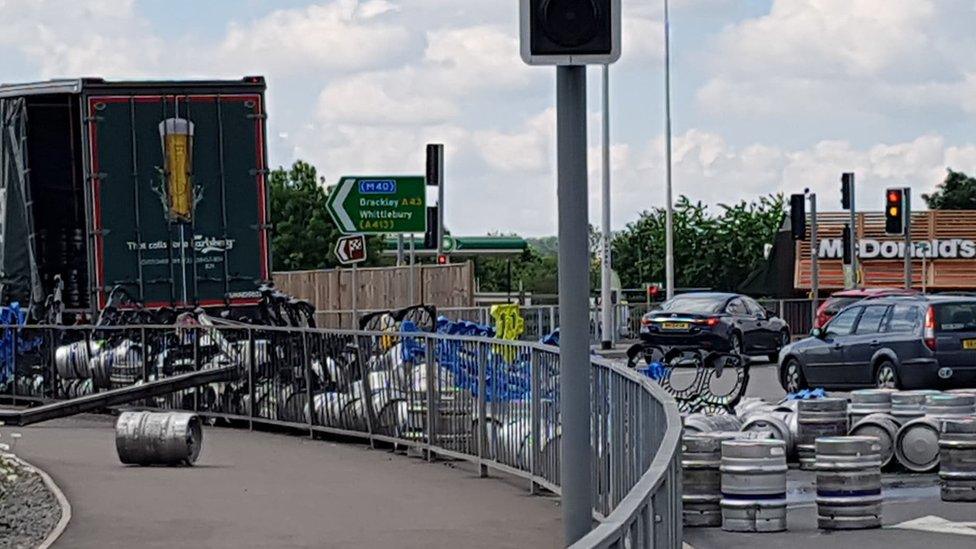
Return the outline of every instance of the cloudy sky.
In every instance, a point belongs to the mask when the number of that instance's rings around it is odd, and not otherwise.
[[[299,158],[313,162],[331,183],[346,173],[423,173],[423,144],[445,142],[448,156],[447,225],[456,234],[482,234],[492,229],[534,235],[555,234],[553,69],[524,66],[518,57],[516,0],[0,0],[0,81],[15,82],[70,76],[102,76],[107,78],[234,77],[262,73],[269,81],[271,163],[284,166]],[[946,167],[976,173],[976,32],[976,0],[672,0],[675,161],[675,191],[709,203],[731,202],[767,193],[816,189],[827,209],[839,208],[839,173],[857,171],[861,206],[880,210],[883,188],[897,183],[925,193],[940,181]],[[663,204],[662,17],[661,0],[625,0],[624,55],[612,71],[613,224],[619,229],[645,209]],[[591,220],[599,219],[599,68],[590,69]]]

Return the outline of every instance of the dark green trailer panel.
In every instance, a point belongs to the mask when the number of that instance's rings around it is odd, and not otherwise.
[[[50,292],[54,273],[87,290],[74,301],[80,308],[101,309],[116,288],[149,307],[176,307],[249,305],[259,301],[258,287],[270,279],[264,94],[265,84],[259,76],[236,81],[110,82],[94,79],[20,86],[0,87],[0,102],[21,98],[26,102],[27,135],[38,135],[36,147],[27,146],[30,157],[27,186],[36,198],[24,208],[34,214],[34,234],[43,235],[36,254],[42,295]],[[4,288],[4,301],[17,297],[18,287]],[[54,197],[63,193],[63,203]]]

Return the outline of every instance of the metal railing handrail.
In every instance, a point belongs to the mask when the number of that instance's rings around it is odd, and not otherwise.
[[[658,385],[646,377],[604,359],[593,357],[591,363],[599,363],[618,374],[637,382],[658,401],[662,403],[666,418],[666,433],[648,469],[612,512],[600,520],[600,524],[589,533],[570,547],[576,549],[610,547],[617,543],[621,542],[632,524],[640,518],[652,522],[662,522],[666,519],[657,513],[643,517],[639,516],[649,505],[654,493],[662,487],[669,473],[674,476],[674,468],[680,460],[680,442],[683,428],[679,411],[672,397]],[[673,524],[677,523],[679,527],[675,539],[670,540],[673,547],[680,547],[682,543],[680,526],[682,518],[679,506],[676,516],[669,517]],[[652,546],[654,543],[644,543],[643,546]],[[630,546],[641,546],[636,543]]]
[[[244,411],[223,407],[198,409],[195,395],[191,409],[205,416],[267,424],[391,443],[473,463],[485,474],[490,469],[530,481],[533,491],[540,486],[559,495],[559,444],[552,445],[560,436],[559,412],[551,406],[558,401],[559,348],[540,343],[508,341],[496,338],[417,332],[366,331],[225,324],[173,326],[0,326],[13,351],[13,398],[31,396],[17,393],[17,342],[21,333],[50,340],[41,356],[54,360],[55,342],[63,341],[64,333],[82,332],[84,342],[119,335],[137,340],[142,356],[145,380],[150,378],[146,350],[147,334],[157,337],[176,337],[176,341],[192,342],[194,371],[215,371],[196,354],[203,335],[237,337],[242,355],[228,351],[250,396]],[[673,399],[656,383],[625,366],[591,355],[593,397],[601,403],[594,413],[593,449],[597,454],[594,470],[604,483],[595,489],[594,517],[599,524],[573,548],[624,546],[681,547],[680,454],[681,421]],[[385,426],[371,424],[378,419],[370,397],[364,397],[365,423],[351,426],[322,419],[307,379],[313,375],[309,352],[313,349],[323,361],[329,351],[358,353],[360,364],[347,364],[352,374],[372,371],[392,373],[402,366],[401,352],[368,355],[380,339],[396,341],[396,345],[420,347],[428,387],[408,397],[426,405],[427,417],[419,432],[385,431]],[[455,404],[478,420],[469,433],[479,441],[475,446],[452,447],[450,433],[441,430],[436,418],[444,390],[465,390],[461,384],[451,389],[450,360],[437,353],[462,349],[478,363],[474,390]],[[256,399],[262,389],[274,394],[285,388],[275,376],[278,369],[292,372],[292,379],[304,378],[308,401],[305,420],[273,411],[276,404]],[[488,442],[489,421],[527,421],[531,432],[524,460],[505,461],[514,456]],[[506,411],[504,397],[497,410],[493,391],[497,390],[499,359],[522,368],[510,374],[531,377],[531,389],[511,402],[522,408]],[[32,370],[57,399],[56,389],[65,379],[53,362],[42,370]],[[159,402],[155,406],[180,408],[188,405]],[[259,351],[254,341],[260,337],[268,343]],[[372,394],[369,384],[363,386],[365,396]],[[542,457],[553,446],[555,454]]]

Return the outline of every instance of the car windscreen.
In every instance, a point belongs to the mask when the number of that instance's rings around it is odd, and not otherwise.
[[[972,302],[964,302],[940,304],[935,306],[936,326],[937,331],[942,332],[961,332],[976,331],[976,301]]]
[[[680,296],[664,303],[661,308],[662,311],[669,311],[694,314],[713,314],[721,312],[727,299],[723,298],[700,296]]]
[[[830,298],[824,308],[824,313],[830,315],[834,315],[841,310],[849,305],[863,299],[858,297],[833,297],[835,298]]]

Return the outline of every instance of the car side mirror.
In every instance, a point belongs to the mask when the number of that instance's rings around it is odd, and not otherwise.
[[[813,328],[811,331],[810,335],[815,338],[822,339],[824,338],[825,334],[825,332],[820,328]]]
[[[773,311],[768,309],[764,309],[765,314],[767,319],[773,318],[777,316],[777,313]]]

